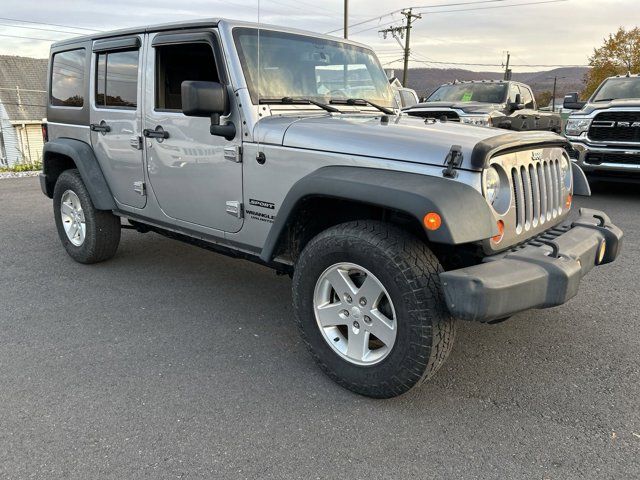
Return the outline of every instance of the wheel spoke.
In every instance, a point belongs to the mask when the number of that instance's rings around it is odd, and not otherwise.
[[[70,216],[73,214],[73,208],[69,205],[65,203],[62,203],[61,206],[61,211],[63,215]]]
[[[347,356],[360,361],[364,360],[369,351],[368,345],[369,343],[369,333],[361,329],[357,334],[349,327],[347,350]]]
[[[326,277],[330,284],[340,297],[346,293],[351,295],[355,295],[358,289],[357,288],[349,276],[348,271],[338,268],[328,273]]]
[[[318,306],[316,310],[317,314],[316,316],[321,327],[326,327],[340,325],[347,325],[347,320],[339,315],[344,308],[343,303],[339,302],[337,303],[328,303],[324,305]]]
[[[356,294],[359,299],[365,298],[368,305],[372,308],[374,308],[379,300],[383,293],[382,287],[376,279],[369,275],[368,275],[360,288]]]
[[[74,239],[76,235],[78,232],[78,225],[74,223],[72,223],[67,233],[70,239]]]
[[[366,329],[386,345],[390,347],[394,343],[396,334],[395,327],[395,322],[394,322],[377,309],[373,309],[370,313],[371,323]]]

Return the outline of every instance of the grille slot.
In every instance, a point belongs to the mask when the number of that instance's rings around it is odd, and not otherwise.
[[[516,233],[519,234],[555,218],[562,213],[562,178],[560,172],[560,165],[558,160],[532,162],[529,166],[512,167],[511,173],[515,203],[516,221]]]
[[[432,118],[438,120],[442,119],[444,116],[449,121],[459,121],[459,115],[454,111],[449,110],[435,111],[419,111],[413,112],[410,110],[406,112],[411,116],[415,116],[423,118]]]
[[[640,112],[604,112],[595,116],[594,120],[588,132],[588,136],[591,140],[598,141],[612,141],[621,142],[640,143],[640,126],[636,126],[640,121]]]

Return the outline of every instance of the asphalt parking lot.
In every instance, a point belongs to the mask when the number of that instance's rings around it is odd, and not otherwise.
[[[604,209],[625,232],[624,254],[616,263],[593,271],[584,281],[579,295],[566,305],[552,310],[526,312],[494,327],[460,322],[452,356],[431,382],[400,398],[382,401],[359,397],[334,384],[316,368],[300,340],[292,320],[290,281],[260,266],[228,258],[154,235],[124,231],[118,255],[111,261],[88,267],[73,262],[60,246],[53,221],[51,203],[40,191],[36,178],[0,180],[0,478],[136,479],[141,478],[359,479],[364,478],[640,478],[640,468],[640,187],[599,184],[593,197],[576,201],[581,205]]]

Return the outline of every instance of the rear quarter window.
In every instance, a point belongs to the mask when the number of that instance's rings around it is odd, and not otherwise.
[[[53,57],[52,62],[50,104],[54,106],[61,106],[82,108],[84,104],[85,55],[85,48],[56,53]]]

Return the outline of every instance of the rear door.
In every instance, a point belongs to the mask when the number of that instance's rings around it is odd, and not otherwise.
[[[242,167],[239,156],[241,141],[239,133],[232,141],[210,133],[211,120],[207,118],[187,116],[182,113],[181,85],[184,80],[226,83],[229,94],[234,95],[228,83],[218,36],[211,31],[193,31],[189,32],[163,32],[149,35],[149,46],[147,50],[144,128],[146,156],[151,189],[164,213],[172,218],[226,232],[238,232],[242,226]]]
[[[92,86],[90,119],[91,139],[96,156],[116,200],[123,205],[142,209],[146,204],[141,133],[141,90],[142,80],[141,57],[142,35],[129,36],[96,41],[93,46],[92,67]]]

